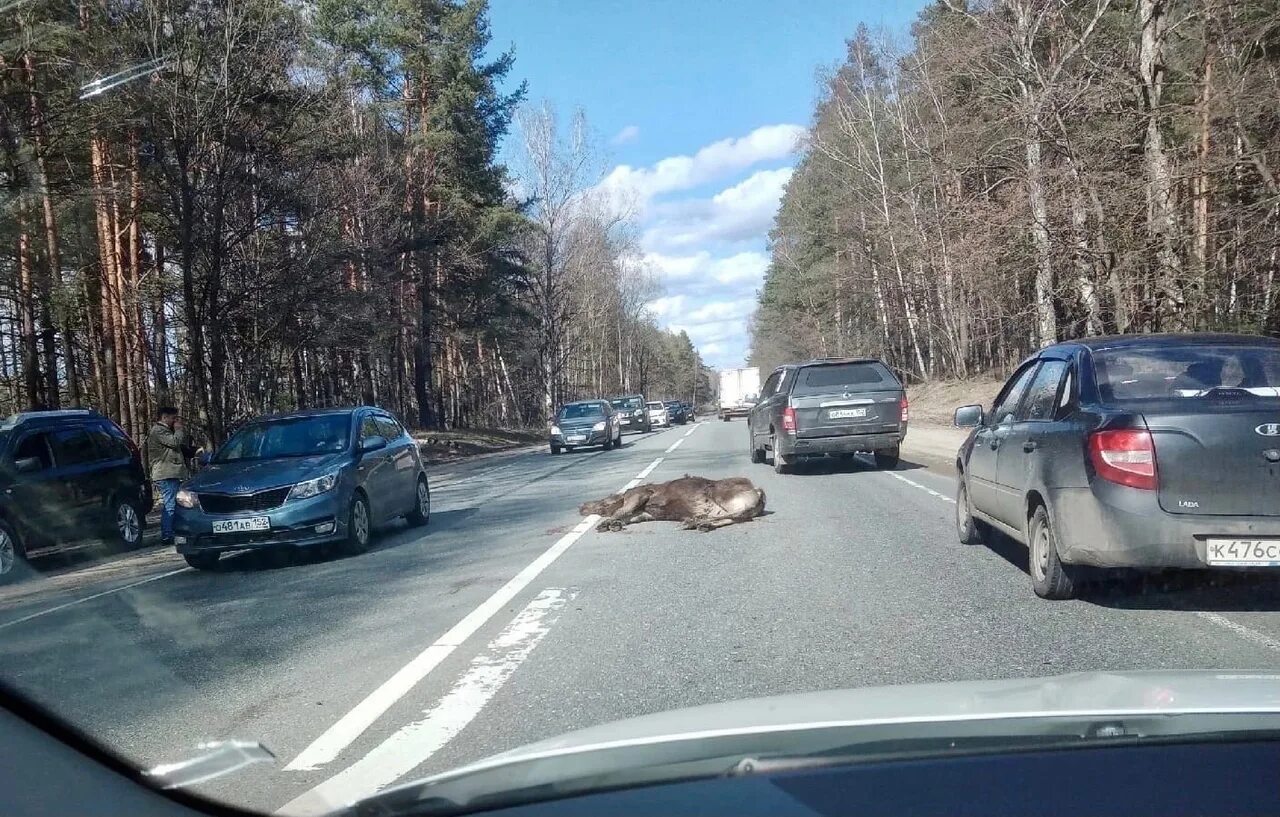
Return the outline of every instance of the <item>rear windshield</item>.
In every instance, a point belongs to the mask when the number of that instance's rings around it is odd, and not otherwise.
[[[646,405],[651,409],[659,410],[665,408],[664,404],[660,402],[650,402]]]
[[[837,391],[847,389],[869,389],[896,388],[900,385],[890,371],[881,363],[875,361],[814,366],[800,370],[792,392],[798,394]]]
[[[1102,350],[1093,353],[1095,376],[1100,398],[1104,403],[1174,399],[1237,398],[1272,400],[1280,399],[1280,349],[1266,346],[1219,346],[1188,344]]]
[[[603,416],[604,412],[602,407],[598,404],[576,404],[563,407],[560,413],[560,419],[579,419]]]
[[[642,401],[638,398],[623,398],[610,401],[615,408],[626,409],[634,409],[642,407]]]

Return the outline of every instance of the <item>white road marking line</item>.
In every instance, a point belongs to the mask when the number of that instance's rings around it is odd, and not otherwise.
[[[448,631],[420,653],[330,727],[287,765],[286,771],[313,770],[332,761],[384,713],[507,604],[547,567],[599,521],[600,516],[592,515],[582,521]]]
[[[930,495],[947,502],[955,503],[955,499],[944,495],[932,489],[904,477],[896,473],[889,472],[890,476],[915,488],[922,490]]]
[[[620,489],[619,493],[624,492],[636,486],[642,481],[638,478],[636,478],[631,480],[625,485]]]
[[[685,438],[683,437],[676,440],[672,445],[668,447],[664,453],[670,453],[679,447],[683,443]]]
[[[32,620],[38,617],[53,613],[100,598],[127,590],[177,574],[192,571],[192,567],[184,567],[175,570],[153,576],[115,588],[94,594],[27,615],[17,619],[0,624],[0,630],[9,627]]]
[[[1277,640],[1244,625],[1233,621],[1216,613],[1204,611],[1196,611],[1194,615],[1231,631],[1249,641],[1276,651],[1280,651],[1280,641]]]
[[[662,463],[664,459],[663,457],[658,457],[637,475],[636,479],[641,480],[647,477],[658,465]]]
[[[548,633],[559,613],[576,594],[566,589],[548,588],[535,597],[487,647],[485,651],[475,657],[467,670],[435,705],[423,711],[424,717],[399,729],[365,756],[341,772],[283,806],[277,814],[310,815],[327,813],[388,786],[424,762],[446,745],[475,718]]]
[[[703,423],[699,422],[692,426],[683,436],[686,438],[696,431]]]

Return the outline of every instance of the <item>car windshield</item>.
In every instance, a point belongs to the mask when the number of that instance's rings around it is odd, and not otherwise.
[[[223,463],[235,461],[307,456],[341,452],[349,446],[350,415],[334,415],[282,419],[248,425],[235,433],[214,457],[213,461]]]
[[[718,783],[757,782],[776,754],[805,758],[806,724],[877,720],[882,760],[957,697],[974,719],[1008,702],[987,685],[1012,684],[1018,717],[1062,704],[1060,677],[1099,681],[1079,702],[1153,708],[1188,699],[1179,681],[1139,673],[1196,671],[1197,706],[1235,706],[1228,675],[1243,669],[1269,675],[1280,708],[1280,0],[0,0],[0,705],[107,756],[126,784],[181,788],[182,807],[289,817],[413,812],[406,802],[356,803],[545,740],[536,774],[491,777],[520,797],[564,795],[550,768],[613,792],[606,757],[659,764],[628,782],[659,785],[710,732],[732,732],[734,752],[698,767]],[[59,811],[47,793],[100,785],[92,768],[64,784],[0,715],[0,742],[50,774],[9,774],[0,792]],[[1050,784],[1010,775],[1029,803],[1070,812],[1077,783],[1066,771]],[[1151,730],[1107,717],[1094,731],[1141,744]],[[422,790],[432,809],[498,808],[501,797],[447,803]],[[1173,767],[1150,785],[1178,788]]]
[[[561,420],[599,418],[604,416],[604,410],[599,404],[593,403],[579,404],[569,405],[562,408],[559,416]]]
[[[1108,403],[1181,398],[1200,398],[1224,395],[1223,390],[1274,401],[1280,399],[1280,346],[1217,346],[1174,342],[1157,346],[1137,346],[1099,350],[1093,356],[1095,377],[1100,395]]]

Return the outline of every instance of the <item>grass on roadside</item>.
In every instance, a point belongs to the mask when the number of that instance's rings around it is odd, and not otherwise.
[[[412,433],[422,455],[427,461],[436,463],[512,449],[545,442],[547,432],[538,430],[482,429],[458,429],[454,430],[438,430],[416,431]]]

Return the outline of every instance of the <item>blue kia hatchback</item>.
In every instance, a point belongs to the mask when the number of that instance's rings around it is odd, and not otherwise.
[[[375,407],[304,411],[258,418],[241,427],[178,492],[174,545],[193,568],[212,569],[223,552],[270,547],[301,547],[337,543],[345,553],[360,553],[368,548],[373,528],[403,515],[411,525],[426,525],[430,512],[429,484],[415,442],[392,415]]]

